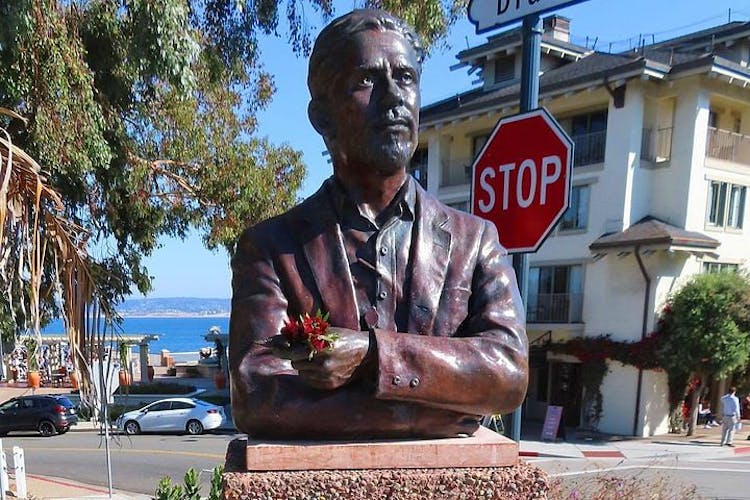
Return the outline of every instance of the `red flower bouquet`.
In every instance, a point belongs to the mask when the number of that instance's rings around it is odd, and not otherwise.
[[[327,350],[332,350],[335,341],[340,337],[334,333],[327,333],[329,325],[328,321],[329,313],[323,315],[319,309],[314,316],[305,314],[299,317],[299,320],[292,319],[286,321],[280,332],[291,346],[303,344],[307,345],[309,349],[309,359],[313,358],[315,354]]]

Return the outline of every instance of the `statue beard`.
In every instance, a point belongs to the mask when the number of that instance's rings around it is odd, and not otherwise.
[[[366,153],[368,160],[380,174],[385,176],[392,175],[403,169],[407,168],[413,155],[415,149],[409,140],[395,139],[370,148]]]

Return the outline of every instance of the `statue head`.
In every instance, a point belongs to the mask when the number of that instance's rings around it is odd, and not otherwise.
[[[308,85],[311,95],[308,113],[313,126],[322,135],[331,154],[336,172],[346,169],[353,173],[367,169],[390,175],[407,166],[417,146],[420,102],[419,83],[424,52],[414,31],[402,20],[384,11],[363,9],[354,11],[335,20],[322,30],[315,43],[309,64]]]

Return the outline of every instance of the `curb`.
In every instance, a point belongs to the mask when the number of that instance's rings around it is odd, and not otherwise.
[[[541,452],[529,451],[525,451],[521,450],[519,453],[519,457],[530,458],[555,458],[576,459],[583,458],[583,456],[569,455],[558,454]]]

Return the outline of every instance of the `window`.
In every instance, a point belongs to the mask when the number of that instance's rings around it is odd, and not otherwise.
[[[606,143],[607,111],[599,111],[576,116],[571,119],[571,137],[575,143],[575,151],[574,166],[579,166],[604,162]]]
[[[174,410],[191,409],[195,406],[191,404],[186,402],[178,401],[173,401],[171,405],[171,409]]]
[[[419,147],[416,151],[411,160],[409,167],[409,172],[420,184],[423,188],[427,189],[428,154],[428,149],[425,147]]]
[[[586,185],[576,186],[572,188],[569,207],[563,215],[559,226],[560,230],[568,230],[585,229],[587,225],[589,206],[590,186]]]
[[[583,271],[582,265],[563,265],[559,266],[552,266],[530,267],[529,272],[527,309],[527,321],[539,323],[569,323],[580,322],[582,318]]]
[[[15,410],[19,408],[20,406],[20,401],[18,400],[12,400],[7,402],[0,405],[0,411],[6,411]]]
[[[475,158],[484,146],[489,138],[489,134],[483,134],[472,137],[472,157]]]
[[[707,205],[707,225],[723,228],[738,229],[742,229],[744,220],[746,192],[747,187],[724,182],[714,181],[710,181]]]
[[[505,56],[507,57],[500,58],[495,61],[495,65],[494,84],[511,81],[515,79],[515,56]]]
[[[734,272],[736,272],[740,269],[738,264],[715,262],[703,262],[703,272],[706,273]]]
[[[168,401],[163,401],[165,402],[160,402],[150,405],[152,406],[147,407],[149,412],[160,411],[165,411],[170,409],[170,402]]]

